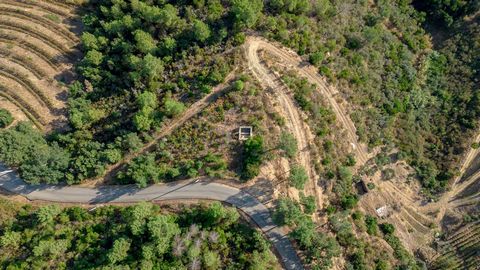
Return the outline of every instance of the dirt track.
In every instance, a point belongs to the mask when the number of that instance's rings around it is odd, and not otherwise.
[[[317,206],[322,207],[323,203],[323,193],[321,189],[316,183],[317,177],[311,165],[312,161],[310,153],[308,149],[309,143],[313,138],[308,126],[302,118],[297,107],[294,103],[291,97],[287,95],[288,90],[279,79],[264,66],[262,65],[258,55],[260,49],[263,48],[263,43],[259,42],[254,38],[249,38],[245,45],[245,49],[248,66],[261,84],[266,88],[270,88],[274,93],[279,106],[279,113],[285,117],[286,121],[285,126],[294,136],[297,140],[297,145],[300,150],[300,153],[297,158],[297,162],[307,170],[310,180],[307,184],[306,190],[309,195],[313,195],[317,198]]]
[[[335,96],[338,92],[335,88],[329,86],[323,77],[319,75],[317,69],[313,66],[305,63],[303,59],[293,52],[287,49],[275,45],[261,38],[255,37],[248,37],[246,43],[246,47],[250,48],[247,56],[249,63],[253,60],[255,60],[255,54],[250,53],[251,51],[262,49],[267,51],[277,56],[297,71],[311,83],[316,85],[321,94],[327,99],[338,120],[340,121],[342,126],[346,129],[349,143],[352,145],[353,151],[356,155],[357,161],[357,166],[361,166],[368,161],[368,153],[366,147],[358,142],[356,133],[356,129],[345,108],[343,108],[337,101]],[[269,71],[260,78],[268,81],[267,77]],[[263,69],[259,63],[255,65],[255,69]]]
[[[249,67],[260,82],[266,87],[271,88],[278,100],[281,110],[287,121],[286,124],[288,129],[296,137],[301,154],[298,157],[298,162],[308,170],[310,180],[306,189],[312,191],[317,199],[317,203],[321,207],[323,203],[323,192],[316,182],[318,178],[315,173],[312,167],[312,159],[308,149],[309,143],[313,138],[308,126],[302,118],[298,108],[287,94],[288,90],[282,82],[272,73],[262,65],[258,55],[259,50],[263,49],[279,57],[311,82],[316,85],[321,94],[327,98],[336,116],[347,131],[349,141],[352,146],[357,159],[357,165],[359,166],[365,163],[368,159],[368,155],[365,146],[359,144],[356,134],[356,129],[353,123],[348,116],[347,112],[337,103],[334,96],[337,91],[333,88],[328,86],[324,79],[319,75],[314,67],[309,65],[305,65],[304,61],[297,55],[287,49],[272,44],[258,37],[248,37],[244,46],[246,50],[246,59]],[[226,86],[228,83],[223,83],[213,89],[212,93],[190,106],[188,110],[183,113],[181,117],[173,120],[164,126],[162,130],[154,136],[154,140],[147,144],[138,152],[127,156],[120,162],[107,169],[106,181],[110,180],[115,173],[131,160],[142,153],[150,151],[160,139],[169,134],[202,110],[215,99]],[[227,82],[233,78],[234,72],[227,76],[225,81]]]
[[[130,162],[133,158],[137,157],[143,153],[151,151],[155,147],[159,140],[163,138],[168,135],[187,121],[194,116],[199,113],[210,104],[218,98],[218,97],[228,85],[235,76],[235,70],[225,77],[225,83],[218,85],[212,89],[211,93],[207,95],[201,99],[190,106],[188,108],[180,117],[173,119],[162,127],[160,132],[154,134],[153,140],[143,146],[140,150],[136,152],[126,156],[119,162],[110,166],[107,168],[104,181],[110,181],[117,172],[126,164]],[[97,180],[98,183],[102,182],[102,180],[98,179]]]

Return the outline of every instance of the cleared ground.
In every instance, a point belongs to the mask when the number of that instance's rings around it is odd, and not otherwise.
[[[52,2],[42,1],[22,1],[0,0],[0,96],[2,100],[0,106],[10,111],[17,121],[31,120],[39,129],[45,131],[64,128],[66,121],[65,113],[66,99],[66,89],[65,84],[71,81],[74,76],[72,70],[72,62],[79,58],[79,53],[75,48],[78,44],[79,40],[75,32],[79,32],[73,18],[73,7]]]

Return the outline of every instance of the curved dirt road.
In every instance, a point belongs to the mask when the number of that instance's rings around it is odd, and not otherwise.
[[[353,150],[357,158],[357,164],[360,166],[368,161],[368,153],[365,146],[359,143],[356,134],[356,129],[346,110],[338,104],[334,96],[337,92],[333,87],[329,86],[323,77],[319,75],[317,69],[313,66],[305,63],[305,62],[301,57],[287,49],[281,48],[261,38],[251,36],[247,38],[245,46],[248,48],[247,58],[250,68],[259,71],[258,75],[263,75],[258,79],[263,80],[272,87],[278,87],[278,84],[275,84],[268,72],[266,73],[260,62],[256,53],[254,53],[260,49],[265,50],[275,55],[294,69],[299,72],[299,74],[307,79],[310,83],[315,84],[321,93],[328,101],[337,118],[345,128],[347,132],[348,140],[353,147]]]
[[[262,44],[258,42],[253,38],[249,38],[245,45],[245,50],[248,66],[256,78],[265,88],[270,88],[275,93],[275,97],[280,106],[280,114],[285,116],[286,121],[285,124],[287,130],[293,134],[297,141],[297,148],[300,150],[297,156],[297,162],[305,168],[309,177],[306,190],[314,191],[315,194],[310,194],[316,197],[317,204],[321,209],[323,202],[323,193],[321,189],[316,183],[317,177],[312,167],[312,159],[308,149],[312,136],[308,126],[302,118],[298,108],[287,94],[289,90],[285,86],[279,79],[279,78],[270,72],[266,67],[262,65],[258,54]]]
[[[134,186],[107,186],[96,188],[50,185],[43,185],[33,186],[27,184],[15,173],[0,163],[0,188],[16,194],[22,195],[31,200],[38,200],[54,202],[95,204],[110,203],[131,203],[143,201],[154,201],[192,199],[205,199],[223,201],[235,206],[249,216],[259,227],[271,242],[276,250],[285,269],[292,270],[299,270],[303,269],[301,262],[285,232],[279,228],[273,223],[268,208],[251,195],[239,189],[201,179],[190,181],[182,181],[159,185],[153,185],[143,189],[139,189]]]

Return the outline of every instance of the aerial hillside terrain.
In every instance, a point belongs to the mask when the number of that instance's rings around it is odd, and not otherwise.
[[[362,0],[0,0],[0,197],[0,266],[6,269],[400,269],[480,269],[480,1],[453,0]]]

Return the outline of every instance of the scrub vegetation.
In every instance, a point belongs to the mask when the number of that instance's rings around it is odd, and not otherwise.
[[[34,209],[28,205],[15,205],[17,212],[9,212],[10,204],[1,200],[1,210],[2,220],[0,226],[0,265],[5,269],[91,269],[95,268],[150,269],[277,269],[277,262],[262,234],[251,228],[242,220],[236,209],[224,207],[219,203],[184,208],[177,212],[167,212],[158,206],[148,203],[142,203],[126,207],[104,206],[91,211],[78,207],[61,208],[56,205],[48,205]]]

